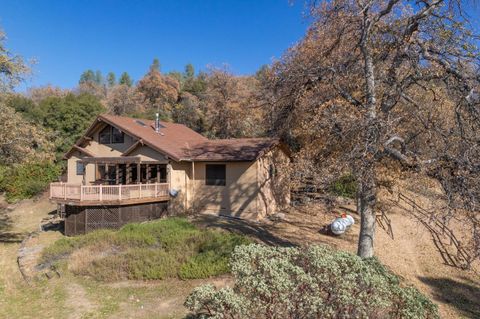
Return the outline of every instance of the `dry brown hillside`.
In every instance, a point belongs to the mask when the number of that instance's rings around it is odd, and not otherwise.
[[[375,252],[380,261],[405,280],[405,283],[413,285],[430,297],[438,304],[442,318],[480,318],[480,264],[477,260],[469,271],[452,266],[445,250],[449,253],[451,258],[455,259],[456,250],[448,237],[441,237],[443,247],[425,225],[412,215],[412,207],[401,201],[396,205],[399,191],[425,209],[433,212],[442,208],[441,197],[435,183],[430,183],[430,187],[416,187],[418,180],[413,179],[402,183],[401,187],[395,188],[392,194],[386,193],[382,195],[383,202],[391,201],[387,215],[390,221],[391,229],[384,220],[381,225],[377,223],[377,232]],[[199,217],[198,220],[209,226],[214,225],[234,231],[240,231],[251,235],[268,244],[285,245],[327,244],[356,254],[359,229],[359,217],[354,211],[354,206],[351,202],[336,207],[331,210],[320,204],[293,208],[285,215],[285,219],[265,224],[253,224],[242,221],[221,219],[210,217]],[[354,216],[356,223],[347,233],[341,236],[333,236],[324,229],[340,212],[347,212]],[[453,221],[449,224],[459,239],[465,240],[468,236],[464,236],[467,232]]]

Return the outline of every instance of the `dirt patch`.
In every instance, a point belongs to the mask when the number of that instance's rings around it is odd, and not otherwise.
[[[230,276],[221,276],[216,278],[191,280],[167,279],[159,281],[124,281],[107,284],[104,285],[111,289],[126,291],[131,291],[130,295],[124,301],[120,303],[119,308],[110,318],[184,318],[189,312],[183,305],[186,298],[194,288],[207,283],[212,284],[219,288],[233,285],[233,278]]]
[[[85,317],[89,314],[93,313],[96,309],[97,305],[88,299],[87,294],[84,287],[76,283],[73,282],[66,287],[67,297],[65,304],[71,309],[68,319],[79,319]]]
[[[389,215],[393,232],[393,239],[382,227],[377,227],[375,252],[380,261],[405,280],[405,284],[412,284],[434,300],[439,306],[440,313],[443,318],[480,318],[480,277],[473,271],[466,271],[446,265],[443,260],[429,233],[422,224],[404,212],[393,209]],[[314,244],[327,244],[337,249],[356,253],[359,228],[359,216],[354,213],[354,207],[350,205],[345,205],[329,211],[322,205],[317,204],[305,207],[293,208],[285,215],[284,220],[257,223],[240,220],[210,216],[194,216],[194,222],[203,227],[213,226],[230,231],[245,233],[260,242],[272,245],[291,246],[298,246]],[[324,230],[329,224],[341,212],[352,213],[356,223],[342,236],[331,236]]]

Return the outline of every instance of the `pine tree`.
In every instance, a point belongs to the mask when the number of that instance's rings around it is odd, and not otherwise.
[[[185,78],[193,78],[195,73],[193,65],[190,63],[185,66]]]
[[[160,72],[161,68],[160,62],[158,58],[154,58],[154,59],[151,66],[150,67],[150,71],[156,71]]]
[[[95,74],[93,70],[90,69],[83,72],[80,77],[79,84],[87,83],[91,82],[95,82],[95,78],[96,78]]]
[[[115,73],[111,72],[109,72],[107,76],[107,83],[109,87],[112,87],[116,85],[116,78]]]
[[[133,81],[130,76],[127,72],[123,72],[120,77],[119,82],[120,85],[126,85],[130,87],[133,85]]]
[[[103,80],[103,76],[101,71],[99,70],[98,69],[95,73],[95,77],[94,82],[97,84],[102,85],[104,81]]]

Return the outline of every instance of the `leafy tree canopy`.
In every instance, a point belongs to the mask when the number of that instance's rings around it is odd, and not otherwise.
[[[88,94],[84,94],[76,95],[71,93],[63,97],[50,97],[43,100],[33,111],[32,117],[40,124],[44,127],[54,132],[55,136],[56,153],[58,159],[68,150],[85,131],[97,115],[105,111],[104,107],[96,97]]]

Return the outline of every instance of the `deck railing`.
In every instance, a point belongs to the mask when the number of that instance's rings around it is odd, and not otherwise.
[[[169,183],[163,183],[140,184],[122,185],[90,185],[72,184],[59,182],[50,184],[50,198],[53,199],[92,202],[121,201],[144,199],[168,198],[169,194]]]

